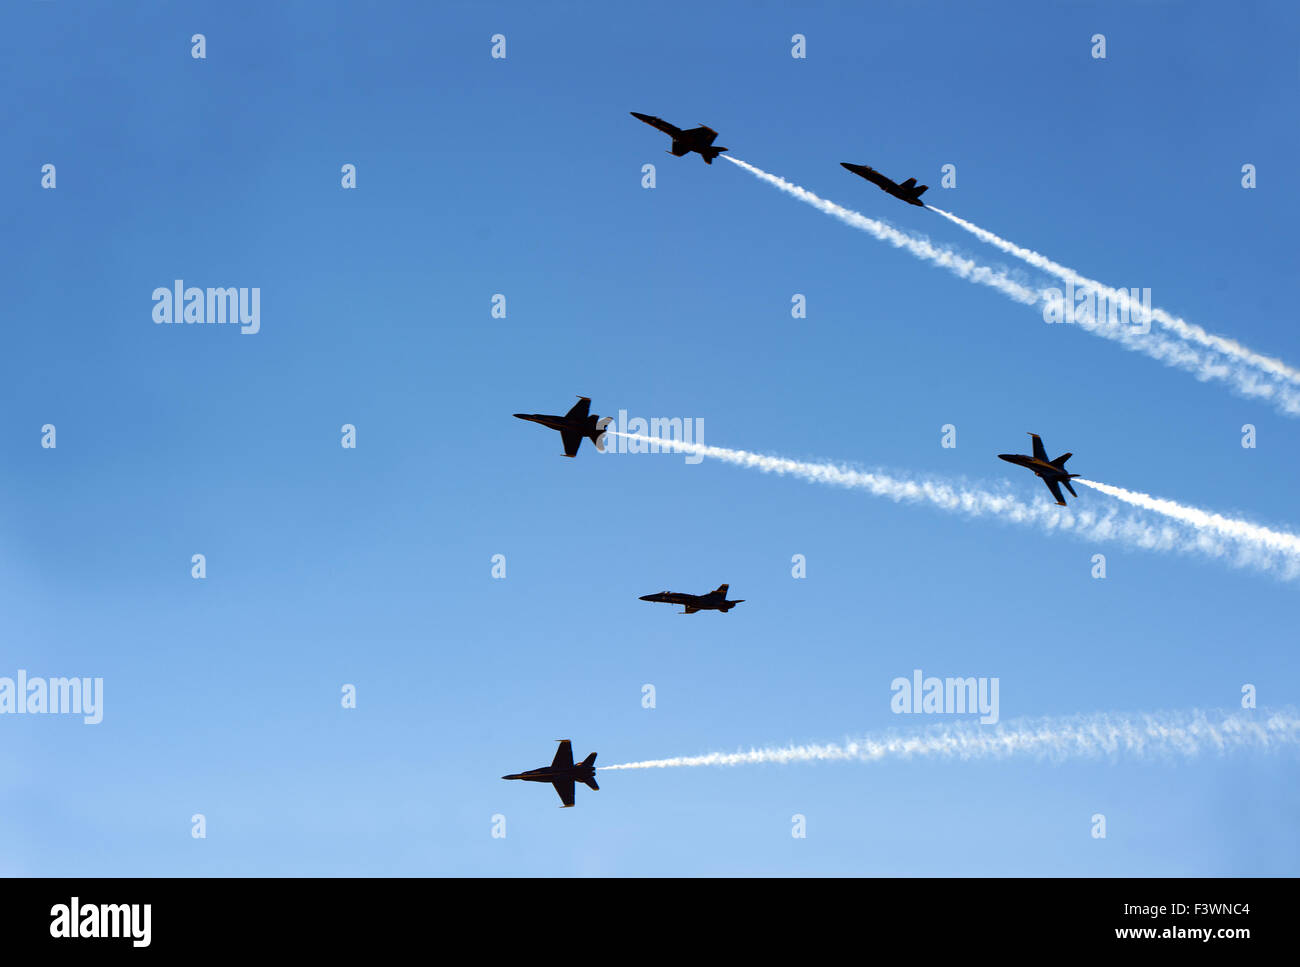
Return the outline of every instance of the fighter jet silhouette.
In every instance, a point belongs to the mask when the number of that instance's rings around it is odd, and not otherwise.
[[[698,152],[708,165],[722,152],[727,151],[727,147],[714,147],[713,142],[717,136],[717,132],[704,125],[688,130],[681,129],[657,117],[636,112],[630,112],[633,116],[667,134],[673,139],[670,153],[679,157],[693,151]]]
[[[928,185],[917,186],[915,178],[910,178],[901,184],[896,183],[868,166],[848,163],[841,163],[842,167],[868,180],[893,196],[910,204],[920,207],[925,207],[924,203],[919,200],[920,195],[928,190]]]
[[[1068,480],[1081,475],[1066,472],[1063,467],[1072,454],[1068,452],[1053,460],[1048,460],[1044,446],[1038,434],[1029,433],[1033,440],[1033,455],[998,454],[999,458],[1031,470],[1042,479],[1060,506],[1067,506],[1057,485],[1062,483],[1077,500],[1077,495]]]
[[[640,600],[661,603],[683,604],[685,610],[679,614],[689,614],[704,610],[717,610],[723,613],[729,612],[736,604],[742,603],[744,599],[729,601],[725,599],[730,585],[722,584],[715,590],[703,595],[695,595],[677,592],[665,591],[640,597]]]
[[[591,439],[597,446],[601,446],[599,439],[611,417],[602,422],[598,415],[589,415],[590,398],[580,397],[578,401],[565,416],[541,414],[513,414],[516,418],[537,423],[561,432],[566,457],[575,457],[584,437]]]
[[[596,753],[592,753],[579,764],[574,765],[570,739],[559,740],[559,745],[551,766],[528,771],[522,773],[503,776],[504,780],[519,780],[551,783],[562,801],[564,807],[572,807],[575,803],[575,780],[583,782],[594,790],[600,790],[594,778]]]

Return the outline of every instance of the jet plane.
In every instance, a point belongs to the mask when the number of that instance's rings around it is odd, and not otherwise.
[[[559,745],[551,766],[500,777],[506,780],[519,780],[552,783],[565,808],[575,806],[575,780],[583,782],[594,790],[599,790],[595,777],[595,768],[594,764],[597,754],[593,752],[579,764],[574,764],[570,739],[559,740]]]
[[[915,178],[910,178],[901,184],[896,183],[868,166],[848,163],[841,163],[843,167],[871,182],[893,196],[910,204],[920,207],[925,207],[924,203],[919,200],[921,194],[928,190],[928,185],[917,186]]]
[[[579,397],[579,401],[563,416],[543,414],[513,414],[516,418],[537,423],[561,432],[566,457],[575,457],[584,437],[600,446],[600,438],[608,422],[608,417],[603,424],[599,415],[589,415],[590,398]]]
[[[633,116],[667,134],[673,139],[670,153],[679,158],[692,151],[698,152],[706,163],[710,164],[720,153],[729,150],[725,147],[714,147],[713,142],[717,136],[717,132],[704,125],[691,129],[683,130],[657,117],[636,112],[630,112]]]
[[[701,595],[667,591],[641,596],[639,600],[661,603],[681,604],[686,609],[679,614],[691,614],[703,610],[717,610],[725,614],[738,603],[742,603],[744,599],[729,601],[725,599],[730,585],[722,584],[714,591]]]
[[[1068,452],[1053,460],[1048,460],[1044,446],[1038,434],[1030,433],[1033,441],[1033,455],[999,454],[999,458],[1031,470],[1042,479],[1060,506],[1067,506],[1057,485],[1062,483],[1074,498],[1078,497],[1068,480],[1081,475],[1066,472],[1063,467],[1072,454]]]

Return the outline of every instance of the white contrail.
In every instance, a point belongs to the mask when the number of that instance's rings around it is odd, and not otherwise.
[[[881,240],[903,249],[920,258],[948,269],[959,277],[992,287],[1016,301],[1029,305],[1039,302],[1042,297],[1039,291],[1022,285],[1009,278],[1005,271],[996,271],[950,249],[933,245],[929,240],[903,232],[884,222],[873,219],[818,196],[812,192],[729,155],[721,155],[725,159],[809,205]]]
[[[1075,758],[1127,757],[1139,760],[1180,757],[1191,760],[1206,752],[1221,754],[1254,749],[1271,751],[1300,744],[1300,720],[1293,709],[1259,710],[1235,712],[1203,711],[1125,715],[1101,714],[1063,718],[1024,720],[996,726],[983,726],[973,722],[902,733],[892,731],[837,743],[776,746],[729,753],[713,753],[602,766],[600,771],[825,761],[876,762],[895,759],[928,758],[965,761],[1021,756],[1058,762]]]
[[[1152,330],[1144,332],[1132,325],[1112,324],[1101,318],[1093,321],[1075,323],[1082,329],[1152,358],[1165,365],[1186,371],[1201,381],[1217,380],[1227,383],[1244,396],[1266,400],[1286,415],[1300,416],[1300,389],[1288,385],[1274,372],[1246,365],[1226,350],[1237,343],[1222,339],[1222,351],[1207,346],[1203,351],[1196,348],[1195,342]],[[1010,278],[1005,270],[994,270],[956,252],[839,205],[738,158],[722,154],[726,160],[818,210],[975,283],[987,285],[1023,305],[1038,306],[1046,303],[1050,295],[1046,289],[1028,287]],[[1183,323],[1188,332],[1196,328]],[[1166,312],[1163,319],[1174,321]]]
[[[1237,519],[1228,518],[1216,513],[1186,506],[1170,500],[1086,479],[1079,477],[1077,482],[1130,504],[1183,522],[1198,530],[1210,530],[1236,541],[1258,544],[1281,554],[1300,555],[1300,535],[1279,531]]]
[[[1121,517],[1113,506],[1100,510],[1076,505],[1061,507],[1044,499],[1029,504],[1008,493],[973,488],[934,478],[902,478],[875,471],[864,471],[832,463],[799,461],[785,458],[639,434],[610,430],[606,433],[656,445],[661,449],[706,457],[742,467],[818,483],[860,490],[898,502],[921,503],[971,517],[994,517],[1002,521],[1036,527],[1047,532],[1067,532],[1085,540],[1118,542],[1147,550],[1199,554],[1240,567],[1249,567],[1289,581],[1300,577],[1300,545],[1290,543],[1299,539],[1242,522],[1208,515],[1203,520],[1190,511],[1180,516],[1161,506],[1143,506],[1178,521],[1181,526],[1159,525],[1131,516]],[[1279,541],[1273,535],[1291,539]]]
[[[1300,385],[1300,371],[1275,358],[1255,352],[1237,341],[1213,334],[1158,307],[1152,307],[1151,318],[1181,339],[1196,343],[1230,358],[1257,368],[1271,376]],[[1088,278],[1068,267],[1059,264],[1039,253],[1022,247],[947,211],[928,205],[926,207],[963,228],[982,240],[1034,266],[1078,287],[1100,293],[1110,300],[1128,301],[1128,295],[1125,291]]]

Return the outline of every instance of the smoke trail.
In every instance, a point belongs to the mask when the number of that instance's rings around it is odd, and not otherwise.
[[[822,198],[813,193],[730,155],[721,155],[725,159],[809,205],[881,240],[908,251],[917,257],[948,269],[959,277],[994,288],[1016,301],[1029,305],[1037,303],[1042,297],[1040,292],[1022,285],[1009,278],[1005,272],[997,272],[949,249],[936,246],[926,239],[903,232],[884,222],[873,219]]]
[[[1081,478],[1076,482],[1131,504],[1183,522],[1199,530],[1211,530],[1233,540],[1259,544],[1281,554],[1300,555],[1300,536],[1276,530],[1180,504],[1173,501]]]
[[[1267,529],[1219,517],[1225,526],[1208,526],[1197,526],[1202,520],[1186,507],[1182,516],[1160,506],[1145,507],[1178,521],[1185,527],[1159,526],[1135,517],[1121,517],[1113,507],[1103,510],[1067,508],[1042,500],[1027,504],[1008,493],[971,488],[932,478],[902,478],[875,471],[868,472],[830,463],[813,463],[689,442],[609,430],[605,432],[670,450],[714,459],[737,466],[822,484],[860,490],[901,503],[920,503],[971,517],[993,517],[1006,522],[1039,528],[1045,532],[1068,532],[1083,540],[1117,542],[1147,550],[1197,554],[1226,562],[1235,567],[1249,567],[1288,580],[1300,577],[1300,547],[1290,535],[1277,535],[1291,540],[1278,541],[1266,536]]]
[[[970,723],[937,727],[912,733],[886,732],[840,743],[777,746],[732,753],[714,753],[617,764],[602,767],[601,771],[824,761],[876,762],[897,759],[926,758],[965,761],[1026,757],[1057,762],[1075,758],[1126,757],[1141,760],[1180,757],[1191,760],[1208,751],[1222,755],[1248,749],[1272,751],[1300,744],[1300,720],[1292,708],[1273,711],[1262,709],[1252,712],[1199,711],[1129,715],[1097,715],[1024,720],[991,727]]]
[[[1300,383],[1300,371],[1275,358],[1256,353],[1237,341],[1213,334],[1158,307],[1152,307],[1151,318],[1181,339],[1196,343],[1239,362],[1255,367],[1272,376],[1293,383]],[[1088,289],[1103,295],[1109,300],[1127,303],[1130,296],[1122,289],[1117,289],[1091,279],[1036,252],[1019,246],[995,234],[953,214],[933,206],[925,206],[984,241],[1034,266],[1078,287]]]
[[[1227,351],[1199,351],[1188,340],[1171,337],[1156,331],[1143,332],[1132,325],[1111,324],[1105,319],[1077,322],[1079,328],[1115,342],[1167,365],[1190,373],[1201,381],[1217,380],[1227,383],[1244,396],[1268,400],[1283,414],[1300,416],[1300,391],[1278,383],[1276,376],[1244,365]],[[1049,296],[1047,290],[1030,288],[1012,280],[1004,271],[995,271],[947,248],[936,246],[927,239],[903,232],[887,224],[841,206],[733,156],[721,155],[725,159],[797,199],[850,225],[934,264],[942,266],[962,278],[994,288],[1023,305],[1034,306],[1045,303]],[[1224,347],[1238,344],[1223,339]]]

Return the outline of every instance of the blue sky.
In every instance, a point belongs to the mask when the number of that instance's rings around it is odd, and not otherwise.
[[[628,116],[631,109],[716,129],[733,154],[850,207],[999,266],[1009,261],[932,213],[903,205],[838,167],[849,160],[930,183],[934,203],[1096,278],[1152,290],[1155,304],[1295,364],[1300,350],[1286,282],[1295,275],[1297,10],[1280,2],[1224,11],[1209,4],[813,4],[663,4],[633,12],[598,4],[141,4],[112,8],[58,1],[9,4],[0,31],[9,148],[0,159],[9,236],[0,438],[0,674],[103,676],[105,721],[91,727],[70,716],[3,716],[0,872],[33,875],[1160,875],[1300,872],[1300,772],[1293,752],[1171,762],[907,762],[608,772],[567,811],[548,789],[497,778],[546,763],[559,736],[608,764],[931,725],[889,712],[890,681],[912,673],[1000,677],[1002,718],[1234,706],[1248,681],[1265,707],[1296,704],[1295,585],[1202,559],[1103,546],[668,455],[560,457],[559,436],[509,414],[564,411],[582,393],[598,413],[703,419],[706,443],[1014,486],[1028,500],[1047,492],[994,455],[1024,449],[1030,429],[1094,478],[1292,529],[1300,422],[1062,325],[841,225],[726,164],[669,157],[666,138]],[[151,292],[173,283],[261,288],[261,332],[153,324]],[[666,588],[703,592],[725,581],[744,606],[685,618],[636,597]],[[957,188],[938,188],[940,165],[956,165]],[[358,708],[339,708],[342,684],[357,685]],[[357,165],[357,190],[340,188],[342,164]],[[1259,188],[1240,188],[1242,164],[1257,166]],[[792,294],[807,295],[807,319],[790,318]],[[1089,576],[1095,552],[1108,555],[1107,579]],[[190,58],[192,34],[206,34],[207,59]],[[44,163],[57,165],[57,189],[39,187]],[[489,316],[493,293],[507,296],[507,319]],[[1088,54],[1096,32],[1107,35],[1106,61]],[[207,579],[190,578],[194,553],[207,555]],[[342,424],[357,426],[357,448],[339,446]],[[794,33],[807,36],[807,59],[790,58]],[[507,36],[507,58],[489,57],[494,33]],[[57,426],[57,449],[40,447],[42,425]],[[806,555],[807,578],[791,578],[791,555]],[[1089,835],[1096,812],[1107,815],[1107,839]],[[1257,426],[1258,447],[1240,447],[1244,423]],[[791,837],[793,814],[807,816],[807,839]]]

